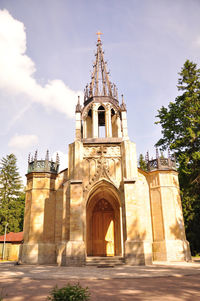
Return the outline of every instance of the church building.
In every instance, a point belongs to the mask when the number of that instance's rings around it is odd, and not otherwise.
[[[91,81],[84,91],[84,102],[82,107],[79,98],[76,108],[76,129],[74,142],[69,145],[68,158],[68,168],[59,172],[59,157],[55,162],[49,159],[48,151],[45,160],[37,160],[37,152],[33,160],[29,158],[27,178],[25,215],[24,226],[24,241],[21,254],[21,262],[31,264],[54,264],[70,266],[81,266],[87,264],[98,264],[102,261],[138,265],[152,264],[153,261],[185,261],[190,260],[190,251],[188,242],[186,241],[175,158],[169,154],[168,158],[159,157],[158,151],[155,159],[149,160],[147,155],[147,172],[137,167],[137,157],[135,144],[129,140],[127,124],[127,110],[123,95],[121,103],[119,103],[116,86],[110,82],[99,32]]]

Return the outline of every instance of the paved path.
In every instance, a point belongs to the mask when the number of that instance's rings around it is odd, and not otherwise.
[[[0,264],[0,287],[3,287],[4,301],[30,301],[45,300],[49,292],[56,284],[60,287],[64,286],[68,282],[76,284],[78,280],[82,286],[88,286],[91,293],[91,301],[103,300],[107,301],[139,300],[172,300],[179,301],[200,300],[200,261],[193,263],[183,263],[165,264],[157,263],[151,266],[120,266],[113,268],[108,268],[86,267],[78,268],[50,266],[37,266],[25,265],[15,266],[11,264],[4,263]]]

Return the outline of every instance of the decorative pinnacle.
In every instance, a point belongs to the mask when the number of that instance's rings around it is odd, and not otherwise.
[[[149,160],[149,154],[148,150],[145,157],[145,160],[148,164]]]
[[[101,42],[101,36],[103,33],[102,34],[99,30],[96,34],[98,35],[98,39],[96,40],[99,42]]]
[[[30,163],[30,159],[31,155],[29,152],[28,159],[28,163]]]
[[[76,107],[76,112],[81,112],[80,98],[80,96],[78,96],[78,101]]]
[[[48,161],[49,161],[49,150],[47,150],[45,160]]]
[[[35,152],[34,161],[38,161],[37,160],[38,151],[36,150]]]
[[[59,164],[60,162],[59,154],[57,152],[56,157],[56,163]]]
[[[124,97],[122,93],[121,97],[122,95],[122,100],[121,109],[122,111],[126,111],[126,105],[124,101]]]

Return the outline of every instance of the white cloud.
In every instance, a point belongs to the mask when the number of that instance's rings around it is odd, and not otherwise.
[[[57,153],[58,153],[60,161],[59,171],[61,171],[67,168],[68,166],[68,154],[66,154],[58,150],[59,151],[54,152],[52,157],[54,161],[56,161],[56,157]]]
[[[61,80],[57,79],[53,80],[49,80],[45,87],[38,84],[34,76],[36,69],[35,65],[31,58],[26,55],[26,35],[25,28],[23,23],[13,18],[7,10],[0,10],[0,84],[0,89],[9,94],[16,95],[26,95],[29,99],[31,101],[39,103],[48,109],[52,109],[65,114],[69,117],[73,117],[78,95],[82,96],[82,92],[72,90]]]
[[[8,144],[9,147],[16,149],[26,149],[31,147],[37,144],[38,144],[38,137],[35,135],[20,135],[16,134],[15,136],[11,138]]]

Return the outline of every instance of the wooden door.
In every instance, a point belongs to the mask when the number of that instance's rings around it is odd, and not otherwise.
[[[103,224],[104,242],[105,246],[104,247],[106,251],[106,256],[114,256],[114,216],[113,212],[104,212],[103,215]]]
[[[114,211],[112,207],[109,202],[103,199],[101,199],[96,205],[93,211],[92,220],[92,252],[93,256],[113,256],[115,255],[114,248],[115,250],[114,241]]]

